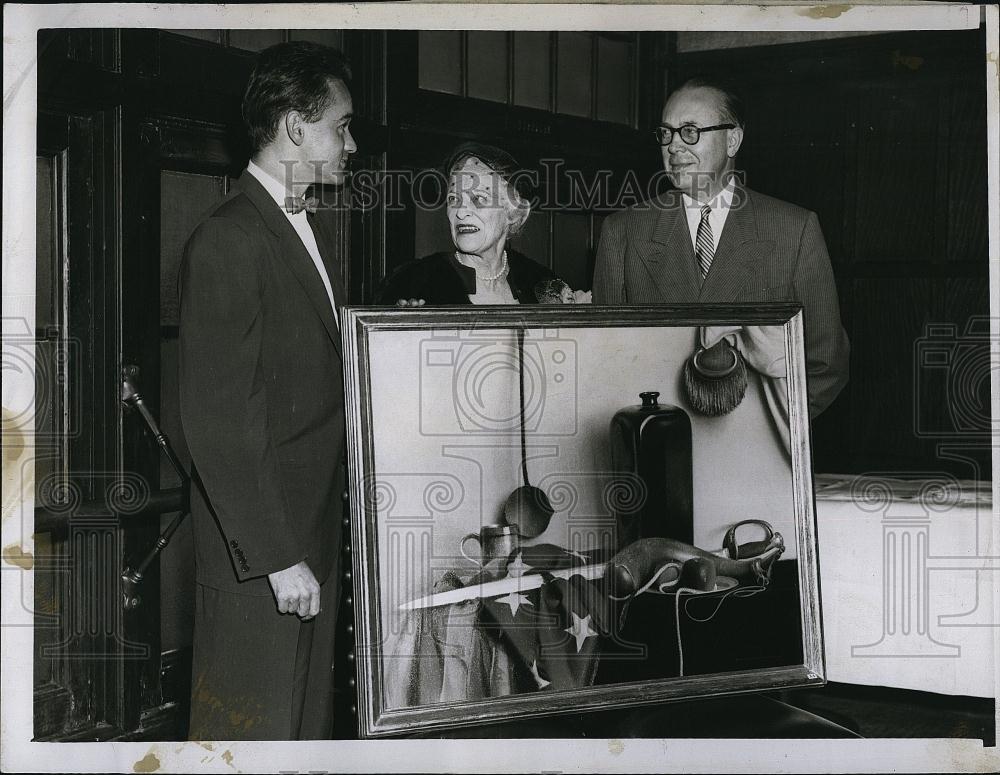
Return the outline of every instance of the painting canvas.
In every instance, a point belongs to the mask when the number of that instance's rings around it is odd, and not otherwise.
[[[801,309],[794,305],[627,307],[541,305],[533,308],[346,308],[343,329],[348,385],[351,523],[360,731],[365,737],[409,733],[530,716],[820,683],[823,679]]]

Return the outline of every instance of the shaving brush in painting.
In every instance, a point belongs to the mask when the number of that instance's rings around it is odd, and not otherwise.
[[[709,348],[699,347],[684,365],[683,379],[690,406],[699,413],[711,417],[722,416],[731,412],[741,403],[747,388],[747,369],[742,353],[723,339]]]
[[[557,278],[555,279],[543,280],[538,282],[534,285],[533,290],[537,300],[541,304],[559,304],[574,303],[573,291],[566,282]]]

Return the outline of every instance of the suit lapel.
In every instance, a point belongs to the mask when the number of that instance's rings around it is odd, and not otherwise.
[[[737,301],[739,292],[744,288],[749,278],[755,271],[755,267],[768,256],[773,249],[773,242],[759,239],[757,234],[752,195],[744,187],[737,187],[732,206],[726,220],[713,261],[697,298],[701,301],[722,303]]]
[[[650,237],[650,244],[637,251],[659,291],[663,301],[667,303],[689,301],[698,296],[700,281],[685,215],[683,209],[683,200],[678,192],[671,192],[666,197],[653,201],[657,219]]]
[[[336,252],[335,238],[330,227],[332,224],[331,219],[322,217],[319,212],[308,216],[310,224],[317,241],[317,245],[331,284],[336,306],[338,310],[347,303],[347,295],[341,279],[341,269],[335,261]]]
[[[324,285],[307,250],[293,227],[270,195],[250,173],[244,173],[236,184],[258,209],[265,224],[279,238],[281,247],[279,258],[294,275],[319,316],[339,355],[341,356],[340,335]]]

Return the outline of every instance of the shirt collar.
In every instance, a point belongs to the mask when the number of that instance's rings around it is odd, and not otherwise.
[[[282,211],[285,212],[285,198],[289,196],[283,184],[269,173],[257,165],[251,159],[247,166],[247,172],[257,179],[267,192],[271,196]]]
[[[700,210],[706,203],[714,210],[719,209],[729,210],[731,206],[735,193],[735,183],[731,178],[722,191],[712,200],[707,203],[698,202],[691,197],[686,193],[682,193],[682,199],[686,209],[696,209]]]

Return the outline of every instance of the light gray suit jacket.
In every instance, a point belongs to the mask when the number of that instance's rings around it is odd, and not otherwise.
[[[816,213],[738,186],[708,274],[702,283],[680,194],[677,190],[609,216],[603,224],[597,255],[592,300],[598,304],[743,303],[798,301],[803,303],[810,415],[817,415],[831,404],[848,380],[849,341],[841,323],[836,283]]]

